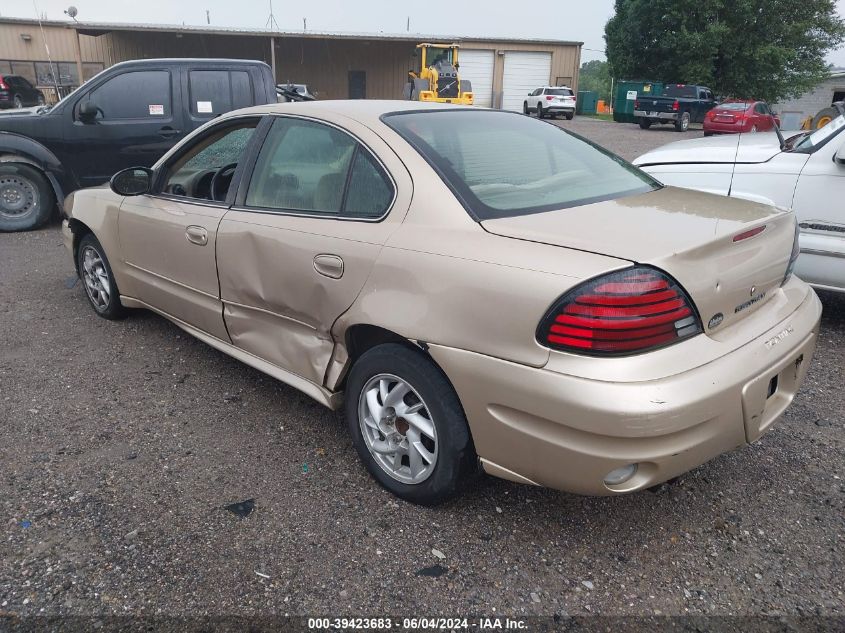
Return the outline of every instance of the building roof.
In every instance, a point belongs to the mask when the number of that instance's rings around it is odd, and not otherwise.
[[[453,42],[479,42],[560,45],[581,46],[584,42],[539,38],[497,37],[441,34],[437,35],[416,33],[352,32],[305,30],[276,30],[204,25],[140,24],[48,20],[41,23],[45,26],[61,27],[79,30],[81,34],[95,36],[117,31],[132,32],[162,32],[211,35],[233,35],[290,38],[337,39],[354,40],[380,40],[418,42],[426,41]],[[2,17],[0,23],[14,23],[29,25],[37,25],[39,21],[28,18],[18,18]]]

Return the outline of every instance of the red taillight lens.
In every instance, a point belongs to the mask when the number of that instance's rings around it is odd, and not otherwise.
[[[640,105],[638,100],[635,100],[634,103],[634,109],[638,110],[640,109]]]
[[[672,107],[673,111],[678,111],[679,109],[679,101],[677,100],[675,100]]]
[[[8,85],[6,84],[2,78],[0,78],[0,90],[6,90],[8,89]]]
[[[661,271],[643,266],[612,273],[584,283],[566,294],[553,306],[538,328],[537,337],[541,344],[554,349],[578,353],[608,356],[629,354],[647,351],[672,344],[702,332],[701,322],[689,298],[677,282]]]
[[[547,101],[549,101],[553,100],[553,96],[549,95],[547,95],[546,98]]]

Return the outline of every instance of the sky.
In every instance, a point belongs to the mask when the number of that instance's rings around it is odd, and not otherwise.
[[[537,4],[498,0],[455,0],[438,3],[400,0],[275,0],[273,4],[275,21],[283,31],[303,29],[303,17],[309,30],[400,33],[405,32],[410,18],[410,32],[431,35],[449,35],[539,38],[584,41],[582,60],[604,59],[603,27],[613,12],[613,0],[562,0],[544,4],[538,12]],[[2,0],[0,14],[5,17],[35,17],[36,9],[50,19],[67,19],[63,12],[71,3],[79,9],[77,19],[81,21],[131,22],[200,25],[205,24],[208,9],[212,26],[265,28],[270,12],[270,0],[180,0],[145,0],[137,3],[124,0]],[[829,62],[845,68],[845,46],[829,55]],[[838,12],[845,18],[845,0],[837,0]]]

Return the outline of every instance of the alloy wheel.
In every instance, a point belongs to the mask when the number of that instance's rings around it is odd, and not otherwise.
[[[360,428],[365,444],[376,463],[392,478],[405,484],[420,484],[432,474],[437,463],[438,451],[437,431],[428,408],[416,390],[402,378],[391,374],[377,374],[366,383],[360,393],[358,405],[358,415]]]
[[[108,273],[102,257],[98,251],[90,245],[86,245],[83,250],[81,259],[83,279],[87,293],[94,307],[99,311],[107,310],[111,297],[111,286]]]

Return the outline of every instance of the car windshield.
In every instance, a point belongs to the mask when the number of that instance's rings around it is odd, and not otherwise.
[[[821,128],[803,138],[794,148],[796,150],[812,150],[822,145],[835,135],[839,134],[845,126],[845,115],[841,114]]]
[[[461,109],[403,112],[384,115],[383,121],[402,136],[433,166],[471,215],[478,221],[556,210],[651,191],[661,186],[643,172],[603,149],[554,125],[512,113]]]
[[[566,88],[552,88],[546,90],[546,95],[568,96],[572,96],[574,92],[570,89]]]
[[[695,86],[679,85],[670,85],[665,87],[663,94],[662,96],[680,98],[697,98],[697,90]]]

